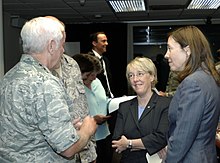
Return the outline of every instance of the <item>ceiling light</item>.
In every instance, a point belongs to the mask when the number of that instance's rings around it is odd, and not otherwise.
[[[220,1],[218,0],[192,0],[187,8],[188,9],[217,9],[220,5]]]
[[[146,11],[145,4],[144,0],[107,0],[107,1],[111,6],[114,10],[116,12],[131,12],[142,11]]]

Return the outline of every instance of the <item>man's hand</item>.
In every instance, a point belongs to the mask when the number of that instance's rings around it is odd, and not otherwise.
[[[77,131],[78,130],[81,128],[82,123],[81,118],[77,118],[75,119],[74,119],[72,123],[73,123],[73,125]]]
[[[94,118],[89,116],[86,116],[83,120],[82,124],[79,131],[82,132],[84,133],[82,134],[90,135],[90,136],[94,135],[95,131],[96,133],[97,126],[96,122]]]
[[[159,94],[157,95],[164,96],[168,96],[166,92],[159,91]]]
[[[81,123],[78,118],[73,121],[74,126],[76,125],[80,125],[77,127],[79,127],[77,131],[78,137],[79,135],[79,140],[76,142],[71,146],[67,149],[65,151],[61,152],[61,156],[62,155],[68,158],[72,158],[74,154],[78,153],[79,152],[86,146],[92,135],[96,132],[97,126],[96,122],[93,117],[87,116],[86,116]]]
[[[158,152],[157,153],[160,159],[165,160],[167,152],[167,146],[165,147]]]

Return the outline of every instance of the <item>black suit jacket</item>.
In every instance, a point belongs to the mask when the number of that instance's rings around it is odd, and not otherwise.
[[[102,57],[105,63],[107,76],[109,83],[111,91],[112,92],[113,85],[112,82],[112,77],[110,67],[110,62],[106,56],[105,58],[104,54]],[[104,71],[101,72],[101,73],[97,75],[97,77],[101,82],[105,90],[107,96],[110,97],[110,96],[107,84],[106,78],[104,74]],[[87,54],[89,54],[95,56],[95,55],[92,51]]]
[[[125,162],[132,162],[131,160],[135,159],[135,157],[139,158],[142,157],[146,157],[146,151],[151,155],[157,152],[161,149],[166,146],[167,142],[166,136],[168,128],[168,110],[169,104],[171,99],[166,97],[159,96],[154,92],[149,102],[141,116],[138,120],[138,103],[137,98],[121,103],[119,107],[113,138],[117,140],[123,135],[127,137],[128,139],[132,139],[141,138],[146,150],[140,150],[136,152],[131,153],[128,149],[122,152],[122,159]]]

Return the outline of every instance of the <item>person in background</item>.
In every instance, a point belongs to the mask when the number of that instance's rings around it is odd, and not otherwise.
[[[71,58],[71,57],[64,54],[63,55],[61,59],[61,67],[55,70],[59,77],[65,85],[67,92],[72,99],[75,107],[70,109],[70,114],[73,119],[80,118],[81,122],[85,117],[89,115],[89,111],[85,92],[84,85],[82,81],[81,73],[78,65],[75,60]],[[94,138],[91,138],[88,142],[88,144],[76,155],[75,156],[76,161],[80,162],[81,163],[90,163],[95,162],[97,156],[95,146],[95,142]]]
[[[157,82],[157,73],[156,68],[154,64],[149,58],[143,57],[136,57],[127,65],[127,69],[126,73],[127,79],[133,89],[137,95],[134,99],[124,102],[120,103],[117,117],[116,124],[113,136],[112,146],[117,153],[123,153],[120,162],[123,163],[147,163],[146,157],[146,153],[150,153],[148,154],[151,155],[156,153],[166,146],[167,142],[166,139],[166,135],[168,128],[168,109],[170,101],[170,98],[165,97],[157,95],[152,89]]]
[[[97,127],[95,119],[88,116],[84,118],[81,124],[78,119],[73,120],[69,111],[74,105],[72,100],[69,96],[64,87],[62,82],[49,71],[55,69],[59,62],[64,51],[65,35],[63,26],[58,22],[45,17],[36,17],[25,23],[21,30],[21,36],[24,54],[22,56],[20,62],[15,65],[10,71],[6,73],[0,83],[0,154],[0,162],[60,162],[73,162],[72,157],[81,150],[82,150],[96,130]],[[75,130],[74,124],[80,129]]]
[[[95,32],[90,35],[90,40],[92,47],[92,49],[88,54],[98,57],[102,65],[102,69],[101,73],[98,74],[97,77],[101,82],[105,90],[107,97],[111,98],[115,97],[114,96],[112,92],[112,76],[110,67],[110,63],[109,59],[105,56],[105,53],[107,49],[108,43],[108,39],[105,33],[103,32]],[[111,116],[112,117],[107,120],[109,127],[110,132],[110,136],[111,138],[114,131],[117,113],[117,111],[110,113]],[[114,150],[110,151],[109,155],[113,156],[113,151]],[[111,141],[108,143],[110,143],[109,146],[111,146]],[[108,161],[111,162],[111,160]]]
[[[165,92],[159,91],[159,95],[169,97],[173,97],[179,84],[178,73],[173,71],[170,71],[168,81],[166,88],[166,91]]]
[[[108,44],[108,40],[106,34],[103,32],[97,32],[90,35],[90,39],[92,46],[92,50],[88,53],[90,54],[97,57],[100,61],[102,65],[102,72],[100,72],[97,76],[97,77],[101,82],[105,90],[106,94],[109,98],[113,98],[114,96],[111,91],[112,81],[110,66],[110,62],[106,56],[104,55],[103,55],[106,51]]]
[[[177,29],[169,34],[167,45],[167,51],[165,56],[168,60],[171,71],[178,71],[181,82],[178,87],[170,104],[168,116],[169,118],[169,126],[168,139],[167,154],[165,160],[166,163],[200,163],[198,162],[207,163],[213,163],[217,162],[215,140],[216,130],[218,122],[220,110],[219,108],[220,104],[220,76],[216,70],[208,41],[202,32],[196,26],[186,26]]]
[[[157,75],[158,81],[155,87],[157,88],[157,90],[164,92],[166,91],[166,88],[168,80],[170,69],[169,71],[169,66],[166,60],[165,59],[163,54],[157,54],[156,58],[156,62],[155,60],[154,63],[156,67],[157,71]]]
[[[82,74],[82,78],[85,86],[85,88],[88,104],[90,115],[94,117],[99,125],[95,134],[96,141],[97,147],[97,158],[96,162],[99,163],[111,163],[112,158],[111,151],[112,151],[111,144],[111,140],[110,133],[107,122],[106,120],[110,117],[105,115],[107,115],[107,107],[108,99],[105,93],[105,91],[100,81],[96,76],[102,71],[102,67],[100,62],[97,57],[87,54],[77,54],[72,57],[75,59],[79,66]]]
[[[88,114],[89,116],[89,111],[83,82],[81,74],[80,69],[76,61],[71,57],[65,54],[64,53],[59,64],[56,69],[52,70],[52,74],[53,74],[59,78],[64,84],[69,95],[72,99],[75,107],[70,110],[70,115],[71,115],[73,119],[80,118],[81,122]],[[95,162],[97,156],[95,147],[95,143],[92,138],[83,150],[78,153],[75,157],[76,162],[84,163],[88,163]],[[45,16],[62,24],[65,30],[65,26],[63,22],[60,21],[60,20],[53,16]],[[62,32],[64,32],[65,35],[65,31]]]
[[[220,49],[218,49],[217,52],[217,58],[218,60],[215,64],[217,70],[220,74]]]
[[[218,163],[220,162],[220,118],[218,124],[216,131],[216,143],[217,157]]]

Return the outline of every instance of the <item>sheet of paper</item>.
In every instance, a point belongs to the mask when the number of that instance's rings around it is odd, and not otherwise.
[[[161,160],[156,152],[153,156],[152,154],[151,157],[147,152],[146,157],[148,161],[148,163],[162,163],[162,158]]]
[[[115,111],[119,108],[119,104],[122,102],[127,101],[136,97],[137,96],[124,96],[120,97],[111,99],[108,105],[109,114],[110,113],[111,113]]]

